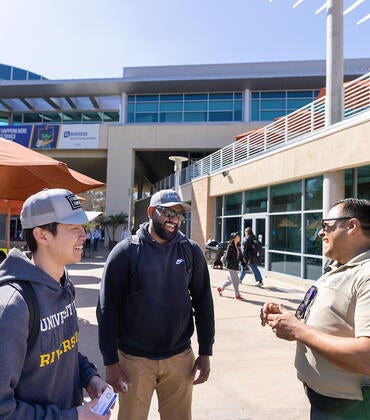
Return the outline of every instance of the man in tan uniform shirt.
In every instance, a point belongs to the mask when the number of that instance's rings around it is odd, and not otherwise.
[[[322,222],[322,228],[318,234],[322,238],[324,255],[335,262],[329,266],[324,275],[308,290],[304,299],[294,315],[281,305],[266,302],[261,311],[262,325],[268,324],[279,338],[291,341],[296,340],[297,344],[295,365],[298,379],[302,381],[311,404],[311,419],[317,420],[348,419],[370,419],[370,201],[351,198],[335,202]]]

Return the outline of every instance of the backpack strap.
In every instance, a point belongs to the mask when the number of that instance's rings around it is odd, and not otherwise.
[[[29,330],[27,342],[28,352],[34,345],[37,337],[39,333],[40,327],[40,314],[39,307],[35,292],[31,283],[27,281],[21,280],[15,280],[13,281],[6,282],[2,284],[8,284],[18,291],[23,297],[27,304],[29,312]]]
[[[129,254],[129,263],[130,267],[129,280],[129,293],[134,293],[140,291],[139,280],[137,274],[137,269],[141,253],[141,249],[142,243],[138,235],[133,235],[128,239],[130,243]]]

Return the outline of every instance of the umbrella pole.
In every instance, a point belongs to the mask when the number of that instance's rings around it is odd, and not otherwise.
[[[6,243],[7,253],[9,252],[10,246],[10,228],[11,210],[11,204],[10,200],[7,200],[7,206],[8,208],[6,226]]]

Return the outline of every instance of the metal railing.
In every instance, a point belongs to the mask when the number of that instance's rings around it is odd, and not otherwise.
[[[326,109],[325,94],[313,102],[301,108],[286,116],[277,118],[271,123],[264,127],[250,131],[231,144],[184,168],[180,174],[180,185],[185,184],[196,178],[229,169],[237,164],[244,162],[275,149],[280,148],[294,141],[303,141],[306,137],[319,130],[325,129],[325,113]],[[344,84],[344,119],[350,118],[370,109],[370,72],[363,76],[350,82]],[[174,176],[173,174],[153,185],[153,192],[166,188],[174,188]]]

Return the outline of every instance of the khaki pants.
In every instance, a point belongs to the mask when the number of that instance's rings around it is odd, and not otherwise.
[[[179,354],[166,359],[158,360],[151,360],[146,358],[128,355],[119,350],[119,362],[129,378],[131,385],[127,393],[119,393],[119,409],[118,420],[146,420],[147,418],[154,389],[157,394],[159,411],[161,420],[191,420],[191,409],[193,382],[193,378],[191,374],[195,359],[191,349],[188,349]]]

